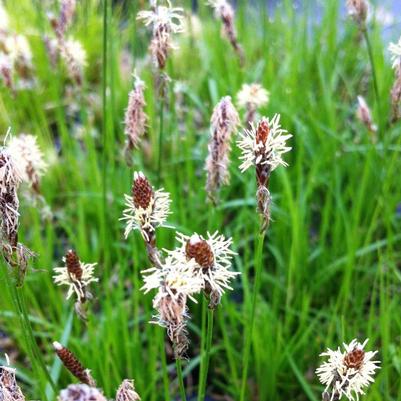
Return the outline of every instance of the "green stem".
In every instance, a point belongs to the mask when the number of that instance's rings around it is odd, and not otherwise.
[[[201,372],[201,376],[199,384],[198,401],[202,401],[205,399],[206,391],[206,385],[208,373],[209,364],[210,360],[210,355],[212,340],[213,327],[214,313],[214,309],[209,309],[207,315],[207,327],[206,348],[202,352],[203,368]]]
[[[245,340],[243,360],[242,382],[241,384],[240,401],[245,401],[247,378],[249,361],[253,334],[255,317],[256,305],[257,298],[260,290],[261,283],[262,263],[263,249],[265,234],[265,230],[258,234],[257,246],[255,256],[255,280],[252,295],[250,316],[250,320],[248,321],[247,328],[245,336]]]
[[[186,401],[186,395],[183,377],[182,368],[182,364],[181,359],[177,358],[176,361],[176,365],[177,377],[179,385],[180,395],[181,397],[181,401]]]
[[[168,373],[167,360],[165,350],[164,336],[161,330],[159,330],[159,335],[161,346],[161,359],[163,375],[164,395],[164,397],[165,401],[170,401],[169,386],[169,377]]]

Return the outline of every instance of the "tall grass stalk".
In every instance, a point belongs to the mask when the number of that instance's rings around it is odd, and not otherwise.
[[[240,401],[245,401],[247,382],[248,369],[250,358],[250,356],[254,327],[257,298],[260,290],[261,282],[262,268],[263,250],[265,235],[265,230],[258,233],[255,256],[255,260],[254,264],[255,268],[255,280],[253,288],[250,309],[250,319],[245,318],[246,330],[243,356],[242,373],[240,396]],[[249,312],[249,308],[245,308],[245,312]]]
[[[207,314],[207,321],[206,342],[205,346],[202,350],[201,360],[202,360],[203,369],[201,369],[201,374],[199,384],[198,401],[204,401],[206,393],[206,388],[208,372],[210,360],[210,353],[211,349],[213,332],[214,310],[212,309],[208,309]],[[206,302],[203,303],[206,305]]]

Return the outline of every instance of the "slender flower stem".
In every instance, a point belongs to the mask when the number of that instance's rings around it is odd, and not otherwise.
[[[262,264],[263,248],[265,236],[265,230],[261,231],[263,232],[259,232],[258,237],[256,250],[255,257],[255,279],[254,286],[252,294],[250,317],[249,321],[245,319],[247,323],[247,329],[245,335],[245,341],[243,359],[243,364],[242,379],[240,397],[240,401],[245,401],[247,378],[250,355],[253,333],[255,317],[256,307],[256,303],[258,295],[260,290],[261,282]]]
[[[176,361],[176,365],[177,377],[179,385],[181,400],[182,401],[186,401],[186,395],[184,383],[183,379],[182,368],[182,364],[181,359],[177,358]]]
[[[207,329],[206,346],[204,350],[202,350],[202,356],[201,356],[203,363],[203,368],[201,372],[201,376],[199,384],[198,401],[202,401],[205,399],[206,391],[206,385],[208,373],[210,359],[210,355],[212,340],[213,327],[214,313],[214,309],[209,309],[207,313]]]
[[[373,83],[376,100],[377,104],[378,116],[379,116],[378,121],[379,134],[380,134],[381,126],[381,103],[379,91],[378,86],[378,82],[376,69],[373,56],[373,51],[367,28],[368,27],[363,27],[362,30],[364,38],[367,48],[371,67],[372,71]]]
[[[169,386],[169,378],[168,373],[167,360],[165,350],[165,346],[164,337],[163,333],[159,330],[159,334],[161,349],[161,361],[162,365],[163,377],[164,395],[165,401],[170,401]]]

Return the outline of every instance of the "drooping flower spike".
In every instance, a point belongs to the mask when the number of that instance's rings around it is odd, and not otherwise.
[[[225,0],[208,0],[207,3],[209,5],[214,9],[215,13],[215,17],[221,20],[223,25],[222,28],[224,35],[226,36],[237,55],[239,59],[241,65],[244,65],[245,59],[244,53],[242,48],[238,40],[234,24],[234,10],[232,6]]]
[[[320,382],[326,386],[323,396],[324,401],[340,400],[344,396],[351,401],[359,400],[359,395],[363,395],[370,384],[374,382],[374,375],[379,366],[380,361],[373,359],[378,351],[373,351],[366,352],[364,349],[368,341],[367,339],[361,344],[355,339],[349,344],[343,344],[344,350],[342,352],[339,346],[336,351],[329,349],[320,355],[329,358],[315,371],[319,378]]]
[[[144,278],[144,285],[142,289],[146,293],[153,289],[158,289],[153,301],[153,307],[156,309],[157,313],[153,322],[167,329],[167,333],[173,345],[176,358],[181,358],[185,355],[189,342],[187,337],[186,322],[188,318],[187,307],[187,299],[189,298],[196,302],[192,295],[200,292],[204,282],[197,276],[194,273],[192,265],[169,255],[161,265],[142,271]]]
[[[92,299],[92,295],[88,289],[88,286],[93,282],[98,282],[99,279],[94,276],[94,270],[97,263],[92,263],[90,264],[81,262],[78,256],[74,250],[69,250],[63,259],[65,266],[54,268],[55,275],[53,277],[54,282],[58,285],[68,285],[67,300],[75,293],[77,298],[75,305],[75,309],[77,313],[82,319],[86,320],[86,314],[84,307],[86,301]]]
[[[0,232],[1,250],[5,259],[9,266],[16,269],[17,284],[22,285],[26,272],[28,263],[28,259],[35,255],[22,244],[18,242],[19,214],[19,201],[17,191],[19,186],[22,181],[22,172],[12,157],[7,148],[3,147],[0,150]]]
[[[241,108],[246,110],[246,123],[249,127],[254,121],[256,112],[258,108],[263,106],[267,104],[269,100],[270,93],[258,83],[251,84],[243,84],[240,90],[237,94],[237,105]]]
[[[391,43],[389,48],[391,55],[392,62],[392,66],[395,72],[395,80],[391,91],[392,111],[392,122],[398,121],[401,117],[401,112],[400,108],[401,104],[401,36],[398,43]]]
[[[154,5],[150,11],[140,11],[137,16],[137,20],[142,20],[146,26],[152,25],[153,34],[150,46],[150,50],[154,61],[161,71],[165,68],[168,55],[170,50],[175,48],[171,40],[171,33],[179,33],[183,31],[183,9],[179,7],[172,7],[170,1],[167,0],[167,6]]]
[[[131,151],[138,146],[140,139],[145,133],[148,116],[145,113],[144,109],[146,105],[144,95],[145,83],[136,75],[134,75],[134,88],[129,94],[128,106],[125,113],[125,134],[127,138],[126,141],[126,159],[129,165],[131,165]]]
[[[366,101],[362,96],[358,96],[357,101],[358,99],[357,115],[358,119],[364,124],[369,131],[370,133],[375,134],[377,131],[377,126],[374,124],[373,119],[370,108],[369,107]]]
[[[177,239],[180,242],[181,246],[175,250],[166,252],[179,263],[183,264],[187,263],[192,272],[193,276],[200,280],[202,288],[205,294],[209,299],[209,307],[215,309],[220,302],[221,297],[227,289],[232,290],[229,282],[241,273],[231,271],[232,257],[236,254],[230,248],[232,244],[232,238],[227,239],[222,235],[217,232],[211,234],[207,233],[206,239],[196,233],[191,236],[187,236],[178,232]]]
[[[216,203],[216,193],[222,185],[228,184],[229,180],[229,173],[228,169],[231,137],[240,123],[239,117],[237,112],[231,101],[231,97],[227,96],[221,99],[214,109],[211,119],[211,123],[210,138],[208,148],[208,156],[206,162],[207,179],[206,188],[209,198]]]
[[[252,166],[256,168],[257,190],[257,198],[258,210],[264,220],[262,230],[266,229],[270,220],[270,212],[271,196],[268,188],[270,175],[278,166],[287,166],[287,163],[283,160],[282,156],[291,150],[291,147],[287,146],[287,140],[293,136],[282,128],[280,122],[280,115],[277,114],[271,119],[263,117],[257,125],[252,124],[249,130],[246,129],[237,143],[242,152],[240,159],[242,162],[240,166],[241,173],[245,171]]]

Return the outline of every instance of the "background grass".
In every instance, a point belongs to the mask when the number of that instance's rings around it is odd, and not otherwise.
[[[213,399],[238,399],[242,366],[242,346],[253,275],[254,249],[258,226],[253,173],[239,174],[238,150],[233,145],[230,185],[222,190],[220,205],[215,209],[206,202],[204,162],[207,152],[209,121],[213,107],[222,96],[235,95],[243,83],[259,81],[271,92],[271,102],[260,113],[270,116],[281,112],[283,126],[293,133],[293,151],[285,157],[291,166],[276,170],[272,176],[273,220],[265,242],[261,296],[258,300],[248,387],[248,400],[319,400],[322,389],[314,374],[322,350],[354,339],[370,338],[369,349],[379,348],[382,367],[365,400],[401,400],[400,287],[401,219],[399,209],[400,202],[401,136],[400,125],[389,126],[389,93],[394,77],[378,23],[369,25],[381,101],[381,111],[375,104],[368,53],[355,24],[340,14],[340,0],[326,0],[320,22],[313,17],[311,1],[296,12],[288,0],[272,15],[259,2],[251,7],[246,0],[238,3],[236,26],[246,54],[246,67],[242,69],[226,41],[220,37],[220,24],[202,1],[198,14],[202,29],[196,34],[177,37],[179,48],[169,60],[168,73],[172,78],[165,120],[162,185],[171,193],[173,213],[168,222],[184,233],[218,230],[233,238],[236,253],[234,269],[243,272],[217,312],[207,393]],[[110,398],[123,378],[133,378],[144,401],[179,397],[171,351],[167,358],[169,378],[163,372],[163,329],[147,323],[152,315],[151,296],[140,293],[140,270],[149,266],[139,234],[123,241],[123,194],[129,192],[133,170],[126,167],[123,156],[123,117],[132,80],[121,68],[122,55],[129,55],[146,85],[147,113],[151,119],[146,144],[135,153],[135,170],[142,170],[156,183],[158,144],[158,102],[147,54],[148,32],[134,20],[141,2],[106,3],[107,17],[103,20],[103,4],[93,0],[81,1],[71,33],[83,43],[89,58],[82,93],[66,96],[66,76],[62,66],[51,68],[41,38],[50,31],[44,2],[22,0],[6,3],[15,31],[27,34],[33,51],[38,84],[36,90],[19,92],[14,97],[3,87],[0,100],[0,130],[5,133],[9,125],[13,133],[26,132],[35,133],[51,164],[42,184],[43,194],[54,213],[54,221],[43,221],[37,208],[21,200],[21,239],[39,255],[27,277],[23,290],[34,335],[59,390],[72,381],[68,373],[61,370],[50,345],[54,339],[68,345],[91,370],[99,385]],[[51,269],[60,265],[62,256],[72,246],[85,262],[98,262],[99,285],[91,286],[96,297],[87,326],[73,314],[73,302],[64,301],[64,290],[53,285]],[[2,275],[0,298],[0,327],[20,351],[16,366],[25,392],[32,399],[56,399],[44,376],[31,363],[24,332]],[[197,386],[201,324],[201,305],[191,304],[189,361],[184,365],[188,395],[194,394]],[[366,130],[355,118],[355,98],[362,93],[372,106],[375,119],[383,128],[375,145]],[[174,247],[174,229],[159,229],[157,233],[160,247]],[[104,61],[102,42],[103,22],[107,28],[107,57]],[[106,89],[101,81],[106,61]],[[106,94],[105,110],[101,109],[103,88]],[[185,83],[178,92],[177,81]],[[187,9],[190,2],[178,2]]]

